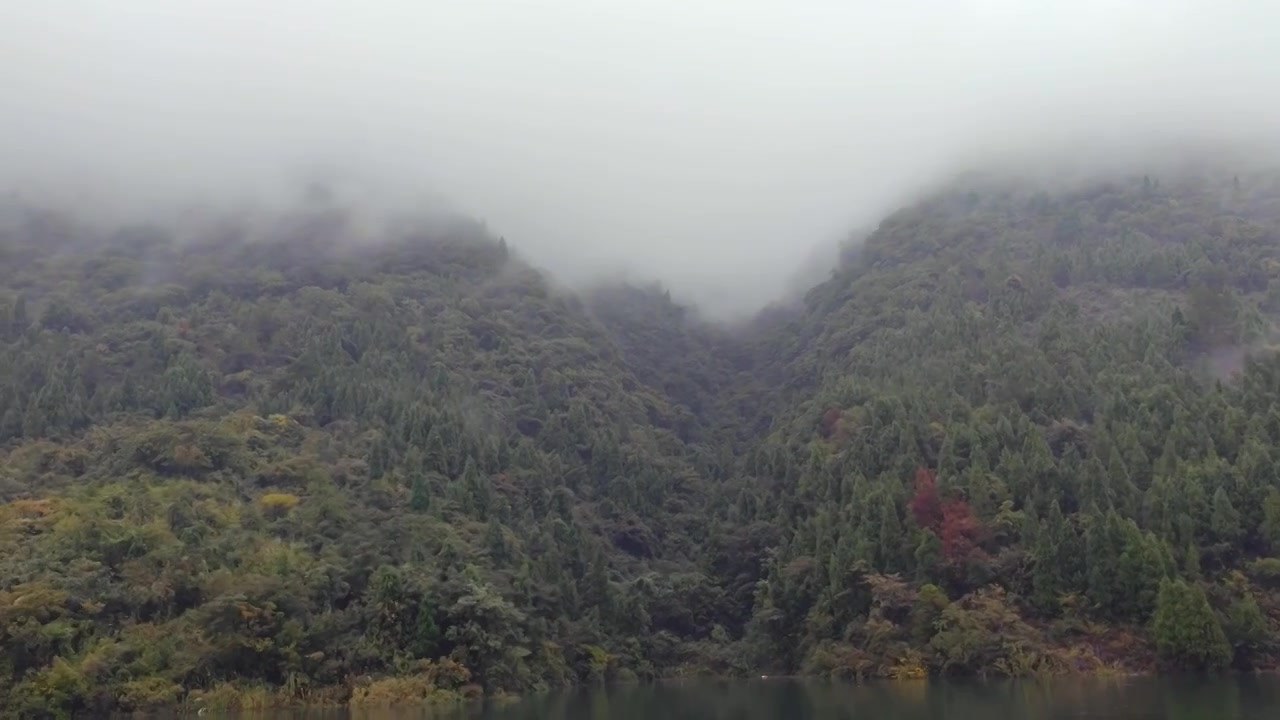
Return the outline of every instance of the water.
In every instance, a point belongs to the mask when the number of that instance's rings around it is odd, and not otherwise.
[[[625,687],[532,697],[500,705],[424,713],[418,710],[373,710],[348,713],[279,713],[266,716],[272,720],[535,720],[1015,720],[1093,720],[1280,720],[1280,676],[1212,679],[1200,678],[1157,679],[1017,681],[981,683],[931,682],[890,682],[847,685],[789,680],[766,680],[739,682],[701,682]]]

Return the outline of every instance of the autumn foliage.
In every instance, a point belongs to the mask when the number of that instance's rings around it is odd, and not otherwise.
[[[943,558],[952,563],[962,563],[979,551],[978,543],[984,529],[962,498],[953,498],[944,504],[937,489],[935,474],[925,467],[918,467],[915,477],[915,492],[909,504],[912,515],[917,525],[935,533],[941,541]]]
[[[979,551],[978,542],[984,528],[972,514],[966,502],[957,498],[947,503],[943,508],[943,518],[940,528],[936,531],[942,543],[943,559],[953,563],[963,563]]]
[[[941,504],[937,489],[935,475],[925,467],[920,467],[916,469],[915,482],[915,493],[910,502],[910,510],[918,526],[936,531],[943,518]]]
[[[842,416],[841,410],[834,408],[829,408],[822,416],[821,421],[820,434],[825,439],[829,439],[837,433]]]

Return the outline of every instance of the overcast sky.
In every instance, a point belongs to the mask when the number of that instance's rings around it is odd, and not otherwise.
[[[773,299],[812,249],[880,216],[924,182],[987,157],[1080,147],[1113,148],[1188,135],[1230,139],[1280,136],[1280,2],[1265,1],[809,0],[265,0],[34,0],[7,3],[0,26],[0,179],[7,187],[118,195],[140,204],[200,193],[227,200],[268,190],[326,167],[357,173],[371,196],[402,199],[429,192],[444,195],[488,223],[534,260],[570,280],[621,267],[668,282],[676,292],[714,310],[751,309]]]

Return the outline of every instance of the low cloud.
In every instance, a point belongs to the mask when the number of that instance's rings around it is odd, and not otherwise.
[[[1280,6],[1264,1],[1056,2],[1002,0],[867,2],[536,0],[496,3],[197,0],[86,3],[25,3],[8,10],[0,31],[0,184],[17,192],[125,214],[152,213],[194,202],[234,208],[291,198],[306,181],[337,178],[372,209],[448,203],[480,217],[533,260],[571,282],[617,272],[660,278],[679,295],[723,316],[754,310],[783,294],[804,260],[927,186],[966,167],[1054,158],[1087,167],[1211,142],[1274,150],[1280,88]]]

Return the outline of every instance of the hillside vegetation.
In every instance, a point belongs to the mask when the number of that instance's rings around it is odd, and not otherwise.
[[[459,221],[401,228],[372,243],[334,207],[317,206],[267,225],[215,225],[178,237],[158,226],[103,230],[61,213],[7,207],[0,238],[0,705],[15,715],[312,702],[394,703],[673,675],[799,672],[838,677],[1257,668],[1273,663],[1280,598],[1280,359],[1270,347],[1280,315],[1280,176],[1202,173],[1080,182],[1061,188],[974,178],[893,214],[796,308],[779,309],[736,331],[713,327],[654,288],[607,287],[579,295],[561,289],[476,224]]]

